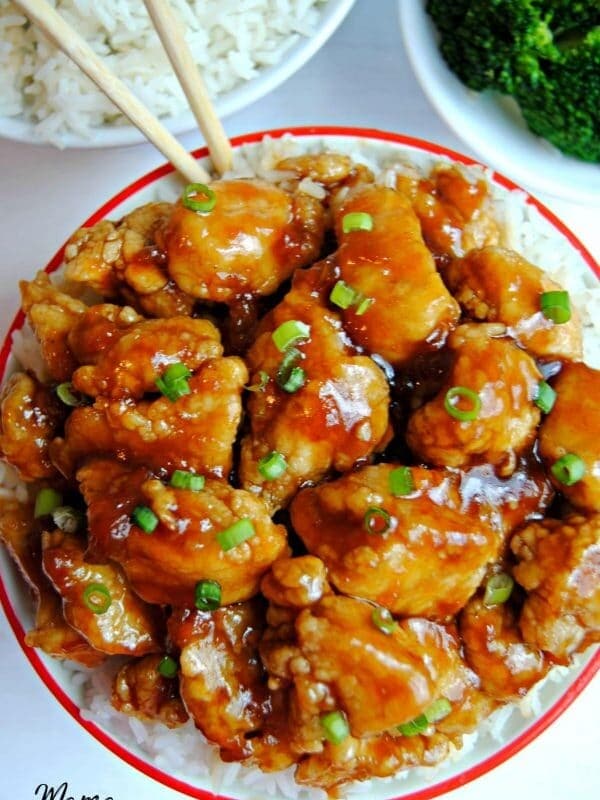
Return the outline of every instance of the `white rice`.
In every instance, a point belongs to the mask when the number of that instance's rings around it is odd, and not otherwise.
[[[73,134],[84,139],[91,138],[95,128],[106,123],[122,124],[126,121],[114,106],[70,60],[43,36],[9,0],[0,0],[0,116],[20,117],[34,124],[34,131],[38,139],[62,146],[65,134]],[[262,69],[278,63],[286,52],[300,37],[309,36],[315,31],[327,0],[171,0],[186,27],[186,38],[196,62],[201,68],[209,93],[215,99],[254,77]],[[144,3],[125,0],[50,0],[65,20],[73,25],[112,71],[122,78],[144,104],[160,117],[174,117],[188,109],[187,102],[148,16]]]
[[[325,791],[298,786],[293,779],[294,767],[279,773],[265,774],[257,769],[222,762],[215,747],[190,722],[174,731],[159,723],[145,723],[117,712],[110,704],[111,682],[119,663],[91,671],[70,663],[58,664],[47,658],[48,667],[64,686],[65,677],[85,716],[130,750],[168,774],[216,793],[225,792],[243,800],[326,800]],[[491,183],[497,217],[503,228],[503,244],[516,250],[549,273],[572,294],[576,306],[584,321],[585,361],[600,368],[600,284],[583,258],[532,205],[526,203],[523,192],[509,192]],[[584,667],[588,656],[579,656],[571,668],[556,667],[521,702],[501,707],[473,733],[463,737],[463,748],[455,749],[442,767],[408,769],[394,777],[353,784],[345,789],[344,797],[377,800],[416,790],[480,762],[521,733],[524,728],[559,699],[577,672]],[[322,141],[317,138],[297,140],[286,136],[276,140],[266,139],[262,145],[249,145],[236,150],[233,174],[237,176],[257,176],[284,182],[292,176],[275,170],[276,163],[285,156],[326,150],[349,153],[355,161],[366,164],[377,174],[380,182],[392,185],[397,171],[415,170],[426,172],[443,159],[415,150],[409,164],[378,143],[344,138]],[[40,354],[30,329],[26,327],[13,336],[13,353],[23,365],[40,369]],[[0,493],[25,495],[13,470],[0,462]],[[151,199],[174,200],[177,191],[175,182],[160,183]],[[306,180],[302,185],[303,191],[318,195],[323,191],[319,185]],[[114,218],[140,204],[140,199],[134,197],[132,206],[119,209]],[[482,177],[480,168],[468,168],[467,172]]]

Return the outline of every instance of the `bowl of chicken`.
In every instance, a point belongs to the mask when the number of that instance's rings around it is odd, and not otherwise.
[[[234,140],[234,170],[206,185],[183,186],[167,165],[120,193],[77,230],[44,271],[21,282],[22,308],[4,342],[0,404],[2,601],[19,643],[53,694],[89,733],[141,772],[193,798],[248,798],[276,787],[287,798],[320,798],[359,787],[375,799],[435,797],[509,758],[558,716],[598,671],[600,630],[600,414],[600,352],[598,267],[583,247],[545,208],[505,179],[462,156],[426,142],[374,131],[313,128],[254,134]]]

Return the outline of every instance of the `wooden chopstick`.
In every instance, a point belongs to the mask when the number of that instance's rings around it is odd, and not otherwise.
[[[210,182],[210,176],[203,168],[148,110],[128,88],[125,84],[110,71],[84,40],[55,10],[46,0],[15,0],[15,5],[22,9],[32,22],[40,28],[48,38],[69,56],[79,67],[112,101],[162,154],[166,157],[188,182]]]
[[[232,148],[213,106],[204,82],[185,39],[183,26],[167,0],[144,0],[148,12],[185,94],[207,144],[214,166],[221,175],[232,167]]]

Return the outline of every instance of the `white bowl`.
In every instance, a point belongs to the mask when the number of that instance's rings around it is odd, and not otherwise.
[[[356,0],[327,0],[320,9],[320,18],[312,36],[293,35],[289,45],[278,63],[260,69],[257,75],[249,80],[241,83],[231,90],[218,96],[214,102],[216,113],[221,119],[242,109],[269,93],[300,69],[326,42],[339,26],[350,11]],[[142,133],[130,124],[107,124],[93,129],[89,137],[72,133],[61,135],[61,148],[100,148],[136,144],[146,141]],[[0,116],[0,137],[32,144],[47,144],[36,132],[34,123],[20,115],[12,117]],[[161,117],[161,122],[175,136],[197,129],[197,123],[191,111],[187,110],[173,117]]]
[[[506,721],[498,738],[487,735],[465,747],[460,759],[450,761],[435,770],[416,770],[401,778],[373,781],[368,793],[369,800],[388,800],[392,798],[407,800],[427,800],[458,787],[495,767],[519,751],[558,718],[589,682],[600,667],[600,651],[594,649],[568,670],[561,669],[546,681],[526,714],[516,709]],[[212,786],[208,778],[181,771],[171,775],[158,767],[133,737],[123,737],[123,716],[119,727],[91,720],[88,712],[81,712],[85,706],[81,684],[73,679],[73,671],[64,664],[24,645],[24,634],[33,624],[32,602],[23,581],[4,548],[0,546],[0,599],[17,641],[30,663],[55,698],[86,731],[118,757],[150,778],[189,797],[205,800],[218,800],[225,796],[243,800],[256,798],[258,789],[238,780],[232,785]],[[325,127],[290,129],[300,149],[326,149],[350,153],[355,159],[367,162],[408,160],[425,169],[440,159],[467,165],[474,163],[471,159],[431,143],[394,134],[361,129]],[[551,238],[556,253],[567,252],[578,259],[570,280],[594,281],[593,275],[600,277],[598,266],[580,242],[538,201],[526,195],[501,175],[490,175],[492,189],[499,202],[510,202],[514,196],[526,214],[528,222],[543,227],[544,235]],[[119,192],[82,224],[91,225],[104,218],[117,219],[144,202],[178,196],[182,184],[170,165],[164,165]],[[15,366],[11,353],[11,333],[23,326],[23,314],[18,314],[0,351],[0,378],[9,374]],[[288,131],[282,129],[243,136],[232,140],[235,150],[256,148],[267,133],[277,143]],[[62,265],[62,248],[45,267],[50,273]],[[207,158],[206,149],[194,154],[199,158]],[[275,796],[286,796],[281,786]],[[73,229],[81,221],[73,219]]]
[[[530,190],[541,192],[578,203],[600,204],[600,165],[585,162],[563,154],[547,142],[529,131],[515,101],[511,98],[488,92],[478,93],[466,87],[448,67],[438,48],[438,35],[434,24],[425,10],[426,0],[398,0],[401,29],[406,50],[415,73],[427,97],[453,131],[484,160]]]

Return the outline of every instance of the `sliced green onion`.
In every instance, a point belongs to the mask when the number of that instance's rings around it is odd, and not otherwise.
[[[165,655],[160,661],[157,666],[157,670],[159,674],[166,678],[173,678],[177,675],[178,669],[178,665],[176,661],[170,655]]]
[[[69,382],[65,382],[58,385],[55,390],[58,397],[62,403],[70,407],[75,407],[84,405],[84,401],[80,395],[74,392],[72,384]]]
[[[349,726],[345,714],[340,711],[331,711],[320,716],[320,723],[326,739],[334,744],[340,744],[347,738],[350,732]]]
[[[251,520],[246,517],[236,522],[226,529],[217,533],[216,538],[223,551],[227,551],[235,547],[255,535],[255,530]]]
[[[388,635],[394,632],[398,628],[398,624],[388,609],[383,607],[376,607],[372,613],[372,620],[374,624],[379,630]]]
[[[285,473],[287,469],[287,463],[285,457],[280,453],[276,451],[273,451],[266,456],[260,459],[258,463],[258,469],[261,475],[267,480],[275,480]]]
[[[276,382],[280,388],[289,393],[293,393],[299,390],[303,386],[306,381],[306,373],[304,369],[297,365],[303,356],[297,348],[290,348],[284,355],[276,376]]]
[[[245,387],[248,391],[257,392],[264,392],[267,385],[269,381],[269,374],[265,371],[260,370],[258,375],[259,381],[255,384],[250,385]]]
[[[540,381],[537,388],[537,393],[534,399],[535,404],[546,414],[551,411],[555,403],[557,395],[554,389],[545,381]]]
[[[373,298],[367,297],[362,297],[358,303],[356,308],[356,312],[355,312],[357,316],[362,316],[368,309],[372,304],[374,302]]]
[[[84,516],[82,512],[70,506],[59,506],[52,511],[52,518],[55,525],[62,531],[68,534],[74,534],[81,528],[84,518]]]
[[[196,584],[194,594],[194,602],[197,609],[205,611],[214,610],[220,607],[221,603],[222,593],[221,587],[219,583],[213,580],[203,579]]]
[[[430,724],[425,714],[422,714],[407,723],[401,724],[397,726],[398,731],[404,736],[410,737],[421,734],[428,728]]]
[[[586,470],[585,462],[577,454],[568,453],[561,457],[552,465],[551,470],[552,475],[562,484],[566,486],[574,485],[584,477]]]
[[[557,324],[562,324],[568,322],[571,318],[570,298],[567,291],[559,290],[561,291],[551,291],[542,293],[540,297],[540,309],[545,317]]]
[[[331,291],[329,298],[332,303],[341,309],[345,310],[354,305],[357,299],[357,291],[343,280],[338,280]]]
[[[407,465],[393,469],[389,474],[389,487],[391,494],[397,497],[404,496],[411,493],[415,488],[411,470]]]
[[[153,533],[159,523],[159,519],[155,513],[147,506],[140,505],[135,507],[132,513],[132,521],[144,532],[148,534]]]
[[[310,326],[299,320],[287,320],[272,332],[272,340],[280,352],[284,352],[297,343],[310,338]]]
[[[97,583],[87,585],[83,592],[83,601],[89,610],[96,614],[104,614],[112,604],[112,600],[110,592],[104,584]]]
[[[170,485],[175,488],[184,489],[196,492],[201,491],[205,485],[205,477],[191,472],[177,469],[173,473],[170,480]]]
[[[447,717],[452,712],[452,707],[450,702],[446,697],[441,697],[436,700],[425,710],[424,715],[430,724],[433,724]]]
[[[189,209],[196,212],[209,212],[213,210],[216,205],[216,196],[213,190],[205,184],[199,183],[191,183],[186,186],[182,195],[181,199],[184,206]],[[204,196],[204,199],[198,199],[198,195]]]
[[[185,364],[178,362],[169,366],[160,377],[155,380],[155,384],[162,394],[173,402],[179,398],[192,392],[187,381],[192,374]]]
[[[363,212],[351,212],[346,214],[345,214],[342,220],[342,229],[345,234],[355,231],[371,231],[373,228],[373,220],[370,214]]]
[[[471,421],[476,419],[481,408],[481,400],[478,394],[474,391],[466,387],[456,386],[447,391],[444,400],[444,407],[448,414],[460,421]],[[461,400],[466,400],[471,404],[471,408],[465,409],[459,408],[457,404]]]
[[[63,501],[62,495],[57,491],[51,488],[42,488],[38,493],[36,497],[34,509],[34,517],[37,518],[51,514],[54,510],[62,505]]]
[[[486,582],[484,597],[483,601],[486,606],[491,606],[505,603],[509,598],[512,592],[514,585],[514,581],[512,577],[506,573],[502,573],[493,574]]]
[[[364,527],[367,532],[371,534],[384,534],[391,528],[391,518],[389,513],[380,507],[369,507],[365,513],[363,521]]]

